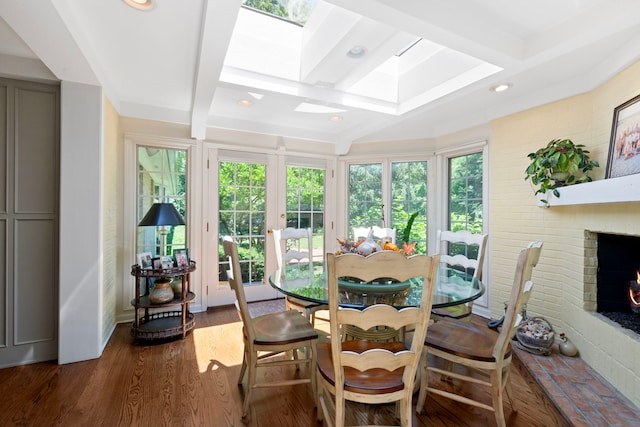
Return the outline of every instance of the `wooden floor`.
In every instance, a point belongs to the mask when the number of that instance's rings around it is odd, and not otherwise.
[[[101,359],[60,366],[53,363],[42,363],[0,370],[0,426],[243,426],[240,415],[242,394],[237,382],[242,355],[241,326],[234,308],[224,307],[196,315],[196,328],[185,339],[154,345],[133,345],[128,326],[119,324]],[[281,389],[260,389],[255,392],[248,426],[286,427],[318,426],[309,385],[300,385]],[[513,414],[509,403],[504,404],[509,426],[564,426],[557,412],[541,395],[536,385],[520,376],[517,369],[513,369],[512,381],[519,404],[519,412]],[[429,395],[426,406],[428,414],[414,415],[413,426],[495,426],[493,413]],[[393,405],[374,405],[349,404],[347,425],[375,424],[390,425],[396,423]],[[266,382],[275,377],[296,375],[295,369],[288,368],[258,376]]]

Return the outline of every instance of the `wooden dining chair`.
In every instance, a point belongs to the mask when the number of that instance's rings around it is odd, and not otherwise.
[[[398,402],[397,408],[401,425],[410,427],[412,416],[412,401],[415,377],[422,351],[429,318],[438,264],[438,256],[417,255],[407,258],[404,254],[391,251],[381,251],[365,257],[355,254],[327,255],[330,323],[330,340],[318,343],[318,421],[326,419],[328,426],[344,426],[346,400],[370,404]],[[342,307],[338,305],[339,298],[338,278],[351,277],[367,282],[384,277],[404,282],[414,278],[422,288],[420,306],[400,309],[384,304],[377,304],[361,309]],[[415,325],[413,337],[408,344],[402,341],[384,342],[361,340],[342,340],[345,325],[354,325],[364,330],[379,326],[391,327],[397,330]]]
[[[447,230],[438,230],[436,245],[438,251],[441,255],[441,262],[455,269],[459,269],[465,273],[471,275],[476,279],[481,281],[488,235],[486,234],[473,234],[465,230],[456,232]],[[433,319],[437,321],[446,318],[454,318],[458,319],[469,318],[472,313],[473,303],[469,302],[467,303],[444,308],[432,309]]]
[[[426,338],[422,362],[420,391],[417,403],[417,411],[421,412],[424,407],[427,394],[432,393],[466,404],[486,409],[494,412],[497,426],[504,427],[505,423],[503,404],[503,394],[505,390],[513,411],[517,410],[516,403],[511,391],[510,380],[510,369],[512,357],[512,349],[511,340],[522,318],[522,306],[529,296],[533,285],[531,281],[532,272],[539,259],[542,246],[542,242],[533,242],[519,254],[511,293],[503,325],[500,333],[486,327],[451,319],[445,319],[430,326]],[[464,389],[455,384],[445,389],[436,387],[437,384],[429,385],[429,373],[441,374],[452,380],[460,380],[470,386],[482,386],[490,388],[491,403],[473,399],[459,392]],[[470,369],[462,373],[429,365],[429,354]]]
[[[311,228],[293,228],[289,227],[284,229],[273,229],[272,233],[278,267],[280,269],[284,268],[288,264],[305,262],[311,264],[313,263],[313,240]],[[296,310],[305,315],[310,319],[312,325],[315,326],[316,312],[320,310],[324,310],[328,309],[328,305],[303,300],[296,297],[286,296],[285,301],[286,310]],[[313,269],[309,265],[308,272],[309,276],[313,274]]]
[[[243,403],[242,412],[243,419],[247,417],[253,389],[264,387],[279,387],[304,383],[311,383],[314,399],[316,395],[316,347],[318,335],[311,325],[308,319],[296,311],[290,310],[251,317],[248,307],[241,278],[239,258],[236,244],[230,236],[224,236],[223,241],[224,252],[229,259],[230,269],[227,273],[229,283],[236,295],[236,307],[243,324],[244,357],[237,384],[241,385],[245,374],[248,370],[248,381]],[[256,382],[257,369],[262,368],[292,365],[308,365],[309,376],[303,378],[287,379],[281,379],[270,378],[268,382]],[[275,357],[284,353],[288,357],[290,352],[296,352],[303,349],[307,357],[302,359]]]

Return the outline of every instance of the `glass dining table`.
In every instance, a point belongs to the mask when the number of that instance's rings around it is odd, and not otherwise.
[[[364,307],[382,302],[399,308],[419,305],[421,300],[423,279],[419,278],[399,283],[383,279],[365,283],[345,278],[338,281],[340,292],[340,302],[341,306]],[[322,262],[315,262],[311,265],[307,263],[289,264],[284,267],[273,272],[269,278],[269,282],[272,287],[286,295],[307,301],[322,304],[328,304],[328,294],[326,270]],[[452,268],[442,262],[438,270],[433,299],[432,308],[441,308],[459,305],[475,300],[484,294],[485,288],[481,281],[464,272]]]

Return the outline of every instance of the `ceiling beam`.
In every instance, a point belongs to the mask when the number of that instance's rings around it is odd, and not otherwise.
[[[195,84],[193,90],[193,102],[191,114],[191,137],[197,139],[204,139],[206,134],[207,118],[212,103],[219,78],[223,67],[226,54],[234,29],[241,3],[235,0],[213,1],[205,0],[203,6],[199,52],[196,69]]]
[[[100,85],[98,79],[60,15],[53,0],[41,0],[36,2],[12,0],[0,2],[0,15],[59,80],[68,81],[92,85]]]

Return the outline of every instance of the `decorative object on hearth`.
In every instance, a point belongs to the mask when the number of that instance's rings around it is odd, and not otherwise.
[[[572,357],[578,355],[578,350],[576,346],[566,337],[565,333],[559,333],[559,339],[558,348],[560,353],[566,356]]]
[[[547,144],[547,146],[527,155],[531,162],[525,170],[525,180],[530,179],[533,186],[538,186],[533,195],[541,194],[545,196],[549,190],[556,197],[561,197],[558,188],[565,186],[592,181],[592,178],[587,174],[595,167],[599,167],[599,162],[590,159],[589,153],[582,144],[576,144],[569,139],[554,139]],[[547,199],[541,199],[542,203],[547,203]]]
[[[516,331],[516,343],[519,348],[534,354],[545,355],[549,355],[554,341],[554,332],[550,323],[545,319],[541,317],[533,317],[525,319],[521,322]]]
[[[612,178],[640,173],[640,94],[630,100],[616,107],[614,111],[608,158],[605,178]]]

